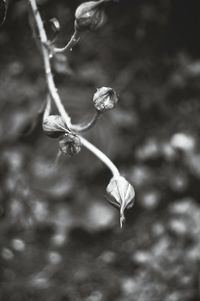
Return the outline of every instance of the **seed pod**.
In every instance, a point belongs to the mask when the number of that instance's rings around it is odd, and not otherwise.
[[[100,27],[104,23],[105,19],[105,14],[103,9],[101,5],[103,1],[90,1],[88,2],[83,3],[76,9],[75,16],[75,28],[80,31],[90,30],[94,30]]]
[[[117,94],[112,88],[106,87],[102,87],[98,89],[97,90],[93,97],[93,102],[95,107],[97,111],[102,112],[106,112],[104,111],[110,110],[114,108],[119,99]]]
[[[113,177],[110,181],[108,185],[106,190],[109,196],[109,197],[108,201],[115,206],[119,208],[120,208],[120,225],[122,228],[123,223],[125,220],[124,213],[125,209],[129,209],[130,208],[134,205],[134,202],[135,192],[133,187],[124,177],[121,176],[117,177]]]
[[[66,133],[60,138],[59,143],[59,147],[62,152],[63,153],[68,155],[71,156],[78,154],[81,150],[81,146],[82,146],[80,139],[76,134],[72,133]]]
[[[48,136],[53,138],[57,138],[64,134],[65,132],[66,131],[67,131],[65,123],[60,115],[50,115],[45,118],[44,118],[42,126],[43,128],[44,133]]]

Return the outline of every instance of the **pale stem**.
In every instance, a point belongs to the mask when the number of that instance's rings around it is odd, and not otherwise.
[[[79,42],[80,38],[80,37],[76,29],[75,30],[75,31],[70,40],[63,48],[56,48],[56,46],[53,50],[54,53],[60,53],[65,51],[72,50],[73,46],[74,46]]]
[[[78,133],[86,131],[93,127],[96,123],[99,118],[100,118],[101,114],[102,113],[97,111],[92,117],[92,118],[88,123],[84,124],[79,124],[75,125],[73,124],[71,125],[71,129]]]
[[[91,143],[87,140],[81,136],[79,136],[82,144],[83,145],[89,150],[96,156],[109,168],[112,173],[114,177],[119,177],[120,175],[119,171],[115,165],[104,153]]]
[[[71,123],[71,119],[65,110],[65,109],[62,103],[59,95],[57,91],[53,77],[50,61],[49,55],[49,51],[46,46],[47,44],[48,46],[48,39],[46,33],[44,29],[43,22],[41,18],[40,14],[38,10],[37,5],[35,0],[28,0],[31,6],[36,23],[38,31],[41,44],[42,51],[44,64],[46,77],[48,88],[49,91],[51,96],[54,101],[57,108],[65,122],[68,128],[70,127]]]
[[[43,120],[44,122],[46,118],[50,115],[51,107],[51,99],[49,95],[48,95],[46,103],[46,105],[43,116]]]

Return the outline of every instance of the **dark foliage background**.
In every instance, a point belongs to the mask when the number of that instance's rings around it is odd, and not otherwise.
[[[96,158],[85,150],[75,158],[62,157],[57,166],[54,162],[57,152],[56,142],[44,136],[41,130],[41,117],[38,112],[45,100],[46,87],[40,52],[36,45],[29,25],[27,0],[10,0],[6,23],[0,29],[0,245],[0,301],[47,300],[52,301],[197,301],[200,297],[200,189],[200,117],[200,17],[200,5],[198,0],[139,0],[122,0],[117,3],[109,3],[106,8],[107,24],[100,30],[85,35],[69,56],[67,61],[60,60],[54,61],[55,79],[64,102],[74,121],[84,121],[92,115],[92,96],[96,88],[102,86],[111,86],[121,95],[117,109],[106,114],[87,136],[113,159],[136,189],[136,206],[128,212],[125,228],[121,231],[118,225],[118,212],[108,204],[104,196],[110,174]],[[47,31],[51,35],[48,20],[56,16],[60,21],[62,28],[58,41],[59,46],[69,39],[73,29],[73,16],[75,9],[81,2],[77,0],[39,0],[40,7]]]

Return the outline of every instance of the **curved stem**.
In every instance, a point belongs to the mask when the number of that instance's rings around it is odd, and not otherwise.
[[[79,136],[83,146],[84,146],[88,149],[96,156],[109,168],[112,173],[114,177],[119,177],[120,175],[118,168],[115,165],[104,153],[91,143],[87,140],[84,138]]]
[[[76,29],[75,29],[74,33],[71,38],[69,42],[62,48],[55,48],[53,49],[54,53],[59,53],[69,50],[71,50],[73,47],[74,46],[79,42],[80,38],[80,37]]]
[[[78,133],[86,131],[93,127],[96,123],[99,118],[100,118],[101,114],[100,112],[96,111],[92,118],[88,123],[84,124],[80,125],[82,124],[76,124],[78,125],[73,124],[71,125],[71,129],[76,132]]]

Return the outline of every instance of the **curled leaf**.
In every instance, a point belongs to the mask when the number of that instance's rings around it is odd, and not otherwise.
[[[109,202],[120,209],[120,225],[122,228],[123,223],[125,220],[124,212],[125,210],[131,208],[134,204],[134,202],[135,192],[133,187],[124,177],[121,176],[117,177],[113,177],[110,181],[108,185],[106,190],[109,196]]]

